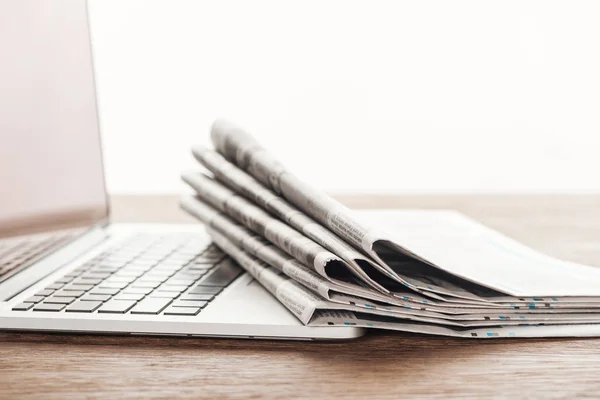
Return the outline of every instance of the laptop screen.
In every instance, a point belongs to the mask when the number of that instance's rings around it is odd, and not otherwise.
[[[86,2],[82,0],[3,0],[0,4],[0,237],[95,224],[108,215],[102,163]]]

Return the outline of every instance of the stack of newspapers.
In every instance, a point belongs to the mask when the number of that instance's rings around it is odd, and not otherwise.
[[[210,129],[214,149],[193,147],[193,156],[210,173],[196,172],[183,173],[183,179],[196,193],[181,199],[182,208],[204,223],[214,242],[258,281],[303,323],[309,326],[335,326],[346,325],[438,335],[474,338],[573,336],[600,336],[600,271],[592,267],[555,259],[537,252],[455,212],[447,211],[352,211],[292,174],[250,135],[227,121],[217,120]],[[331,168],[343,168],[343,163],[360,162],[360,157],[339,156],[344,150],[332,151]]]

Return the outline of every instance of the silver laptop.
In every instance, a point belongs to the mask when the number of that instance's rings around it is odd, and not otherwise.
[[[256,338],[307,339],[345,339],[360,336],[364,331],[351,327],[308,328],[304,326],[263,288],[212,244],[200,225],[111,224],[104,182],[86,4],[84,0],[4,0],[0,7],[0,330],[18,330]]]

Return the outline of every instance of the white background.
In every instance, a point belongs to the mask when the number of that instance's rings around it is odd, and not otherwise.
[[[179,172],[195,166],[187,150],[193,142],[209,145],[208,132],[212,120],[218,116],[230,118],[254,134],[298,175],[331,192],[600,192],[600,156],[600,2],[504,1],[313,1],[91,0],[90,8],[108,187],[112,193],[180,192]]]

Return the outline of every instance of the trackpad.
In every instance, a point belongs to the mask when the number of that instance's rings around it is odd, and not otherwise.
[[[201,312],[202,322],[228,323],[251,324],[280,325],[292,325],[297,326],[302,324],[294,315],[273,296],[258,282],[252,278],[249,274],[245,273],[231,285],[210,304],[206,309]]]

